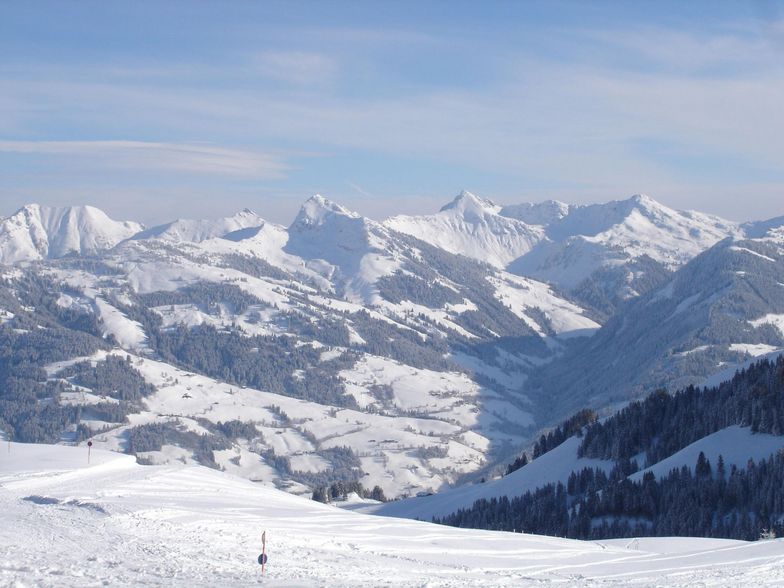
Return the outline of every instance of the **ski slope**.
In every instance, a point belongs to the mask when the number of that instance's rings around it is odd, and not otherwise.
[[[538,586],[552,584],[590,586],[699,586],[780,585],[784,580],[784,543],[780,540],[751,543],[709,539],[671,538],[585,542],[530,535],[449,528],[427,523],[353,513],[323,505],[199,466],[138,466],[131,457],[95,450],[89,467],[85,447],[10,444],[8,452],[4,442],[0,459],[0,505],[4,523],[0,529],[0,585],[29,586],[244,586],[255,584],[270,586]],[[269,560],[264,578],[257,562],[262,530],[267,532]]]

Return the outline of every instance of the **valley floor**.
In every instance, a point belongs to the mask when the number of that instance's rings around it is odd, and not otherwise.
[[[784,540],[751,543],[710,539],[668,538],[584,542],[531,535],[457,529],[420,522],[349,512],[294,496],[200,466],[138,466],[131,457],[95,450],[88,468],[85,447],[10,444],[0,452],[0,585],[23,586],[251,586],[534,586],[551,584],[590,586],[723,586],[784,584]],[[263,530],[267,532],[269,561],[264,577],[257,562]]]

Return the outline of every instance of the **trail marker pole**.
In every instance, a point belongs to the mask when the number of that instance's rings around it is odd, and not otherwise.
[[[266,529],[262,534],[262,553],[258,558],[258,562],[262,568],[262,575],[264,575],[265,569],[265,565],[267,561],[266,548]]]
[[[88,454],[87,459],[88,465],[90,464],[91,452],[91,448],[93,444],[94,443],[90,440],[87,444],[88,448]]]

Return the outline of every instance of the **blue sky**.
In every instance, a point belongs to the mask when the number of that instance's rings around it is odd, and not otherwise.
[[[643,192],[672,207],[699,209],[738,220],[784,215],[784,3],[770,2],[196,2],[37,2],[7,2],[0,5],[0,214],[9,214],[27,201],[56,205],[90,203],[115,216],[155,223],[179,216],[212,217],[249,207],[273,221],[289,223],[302,201],[317,191],[370,217],[432,212],[464,188],[502,203],[556,199],[576,203],[605,201]]]

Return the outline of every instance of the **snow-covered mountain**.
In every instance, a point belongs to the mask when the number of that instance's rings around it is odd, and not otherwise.
[[[441,246],[362,216],[318,195],[307,201],[289,228],[271,223],[249,211],[214,221],[179,220],[143,232],[133,223],[119,224],[91,208],[68,234],[90,258],[58,254],[45,233],[46,248],[35,267],[4,267],[0,273],[0,330],[8,349],[47,349],[24,376],[57,409],[44,415],[27,406],[22,387],[14,401],[29,408],[7,415],[32,440],[49,440],[58,426],[69,439],[105,430],[95,444],[135,452],[151,462],[194,459],[300,492],[331,479],[329,472],[362,477],[391,496],[442,488],[483,472],[514,454],[539,427],[583,406],[626,399],[661,383],[680,384],[713,373],[720,363],[746,359],[742,352],[779,349],[772,329],[784,314],[778,291],[763,279],[769,258],[778,263],[776,222],[727,225],[695,213],[675,213],[643,197],[591,208],[551,203],[501,208],[464,193],[435,217],[450,244]],[[485,261],[502,253],[505,239],[515,247],[534,247],[512,264],[559,240],[577,249],[595,247],[593,286],[565,294],[541,280],[510,273]],[[699,249],[725,230],[767,236],[749,241],[723,241],[676,272],[672,295],[643,308],[649,291],[668,292],[664,284],[691,252],[677,253],[692,229]],[[665,315],[698,293],[689,284],[701,285],[709,320],[704,327],[700,312],[668,324]],[[746,265],[689,276],[708,254],[748,260]],[[737,336],[737,324],[716,319],[715,301],[733,300],[731,315],[749,316],[750,335]],[[619,310],[612,302],[603,306],[601,282],[637,300]],[[93,370],[130,383],[127,394],[88,375]],[[468,241],[470,219],[486,254],[465,255]],[[597,307],[612,317],[591,344],[600,326]],[[4,223],[0,243],[18,234]],[[414,223],[427,238],[427,216]],[[133,370],[116,367],[121,357],[128,357]],[[32,258],[8,254],[6,264]],[[45,367],[49,382],[32,377]],[[736,289],[746,271],[749,288]],[[0,366],[0,378],[18,377]],[[98,240],[116,226],[126,229]],[[729,323],[733,340],[724,340]],[[141,435],[141,446],[128,443]],[[591,300],[591,314],[582,301]]]
[[[663,386],[672,390],[692,384],[699,384],[712,374],[742,364],[747,358],[777,352],[784,347],[784,229],[770,225],[764,235],[756,239],[723,240],[699,255],[673,274],[664,285],[630,302],[606,323],[595,336],[570,350],[558,363],[543,369],[536,379],[549,398],[551,394],[558,394],[556,405],[568,404],[574,409],[586,405],[604,405],[611,401],[623,401]]]
[[[579,306],[540,282],[511,274],[431,246],[317,196],[307,201],[290,228],[273,224],[247,211],[214,222],[180,220],[138,234],[86,260],[71,258],[47,260],[35,268],[6,269],[0,305],[11,347],[21,342],[32,325],[53,325],[42,337],[84,338],[83,332],[103,338],[65,345],[58,339],[41,363],[52,387],[62,386],[57,397],[71,436],[106,430],[95,438],[96,446],[132,451],[150,461],[199,460],[301,493],[338,475],[368,474],[363,482],[381,486],[389,496],[442,488],[512,455],[535,429],[530,401],[519,389],[529,370],[554,357],[599,327]],[[226,436],[221,424],[235,421],[254,428],[250,439]],[[128,391],[133,400],[118,396],[117,387],[123,378],[146,390],[142,397]],[[114,371],[114,384],[108,387],[87,374]],[[27,438],[49,438],[33,423]],[[206,435],[209,454],[194,435]],[[73,422],[72,407],[82,407],[81,417]],[[127,356],[129,370],[116,365]]]
[[[744,234],[738,224],[698,212],[686,212],[673,210],[644,195],[637,195],[628,199],[601,204],[569,207],[569,213],[546,226],[547,238],[528,254],[515,261],[510,267],[511,271],[553,283],[571,290],[603,267],[622,265],[645,255],[669,269],[675,269],[720,240],[729,237],[739,237]]]
[[[601,314],[610,315],[621,301],[640,295],[658,284],[663,276],[722,239],[744,236],[744,226],[711,215],[673,210],[644,195],[637,195],[625,200],[593,205],[569,205],[555,201],[511,205],[502,207],[465,192],[436,214],[413,217],[399,216],[387,219],[387,226],[412,235],[437,247],[483,261],[516,274],[535,278],[569,292]]]
[[[149,239],[153,238],[177,242],[192,242],[197,243],[212,238],[221,237],[242,230],[261,226],[265,221],[251,210],[246,208],[232,216],[214,220],[196,220],[180,219],[142,231],[134,235],[133,239]]]
[[[106,250],[142,230],[142,225],[129,221],[121,222],[112,220],[103,211],[90,206],[50,207],[31,204],[22,208],[9,217],[0,219],[0,264],[14,264],[20,262],[59,258],[70,254],[91,255]]]
[[[305,260],[307,267],[329,280],[349,301],[370,304],[378,301],[378,289],[375,284],[379,278],[393,274],[401,266],[403,254],[406,248],[383,226],[317,194],[305,202],[288,231],[289,238],[284,251]]]
[[[460,254],[503,268],[515,259],[528,253],[544,236],[544,227],[506,215],[503,208],[465,191],[434,215],[418,216],[396,216],[385,221],[386,226],[403,233],[409,234],[452,253]],[[548,215],[531,211],[530,216],[535,218]]]

